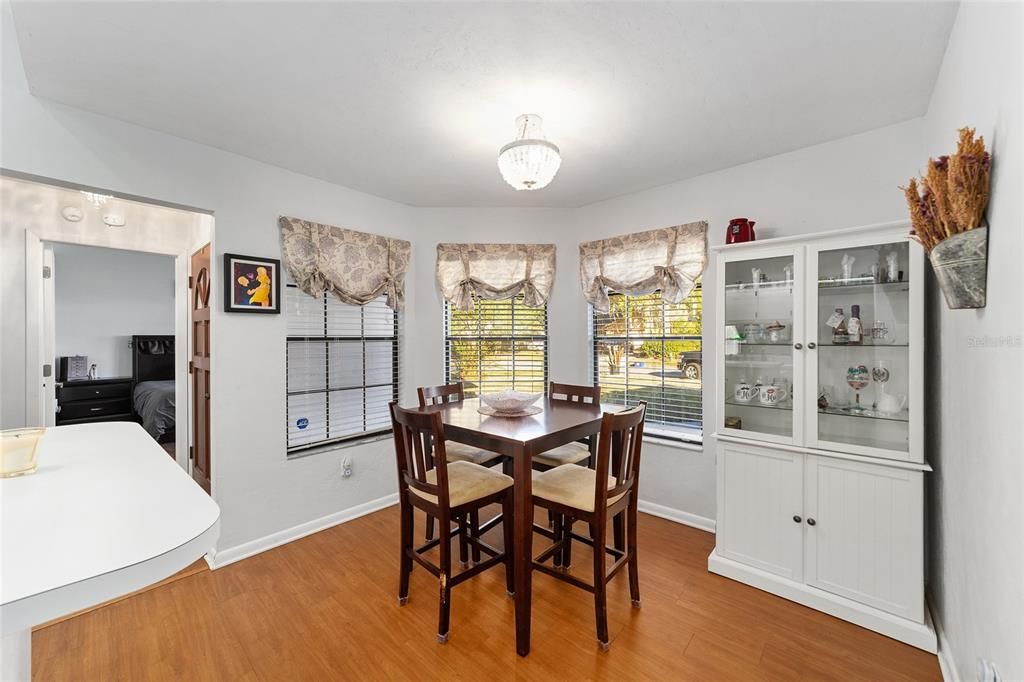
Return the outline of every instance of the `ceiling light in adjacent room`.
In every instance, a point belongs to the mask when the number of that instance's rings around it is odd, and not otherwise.
[[[558,172],[561,162],[559,147],[545,139],[542,128],[543,122],[541,117],[533,114],[524,114],[516,118],[517,138],[499,150],[498,162],[499,170],[507,183],[517,190],[538,190],[548,185]]]
[[[78,207],[67,206],[62,209],[61,213],[65,220],[72,222],[78,222],[82,220],[83,216],[82,212]]]
[[[106,203],[109,199],[113,198],[109,195],[104,195],[85,191],[81,191],[87,201],[92,204],[93,207],[98,208]]]

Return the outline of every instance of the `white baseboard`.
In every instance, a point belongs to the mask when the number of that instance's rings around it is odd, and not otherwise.
[[[218,569],[238,561],[331,527],[363,516],[398,503],[398,494],[395,493],[304,523],[292,527],[237,546],[209,553],[206,558],[212,570]]]
[[[926,591],[926,606],[931,615],[932,623],[934,627],[938,642],[938,648],[937,655],[943,680],[947,682],[958,682],[957,668],[951,647],[947,639],[937,612],[931,593]]]
[[[714,519],[701,516],[643,500],[639,500],[637,505],[639,511],[689,526],[715,534],[716,527],[716,523]]]

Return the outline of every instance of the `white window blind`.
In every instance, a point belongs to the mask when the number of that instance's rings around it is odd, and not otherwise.
[[[363,306],[346,305],[329,294],[314,298],[288,283],[285,298],[287,325],[287,446],[290,453],[329,443],[345,441],[386,432],[390,429],[389,402],[397,399],[399,387],[399,319],[397,313],[387,306],[383,296]]]
[[[447,382],[463,381],[467,397],[510,389],[532,392],[546,391],[547,375],[548,335],[546,306],[531,308],[524,305],[522,294],[511,299],[499,300],[476,299],[472,310],[463,311],[445,303],[445,376]]]
[[[614,293],[609,295],[610,312],[603,313],[592,310],[593,373],[602,390],[602,402],[632,406],[642,400],[648,403],[646,434],[699,443],[702,439],[702,289],[698,284],[682,303],[666,303],[659,292],[644,295],[630,296]]]

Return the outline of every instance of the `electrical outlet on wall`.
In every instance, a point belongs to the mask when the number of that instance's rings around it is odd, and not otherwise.
[[[341,474],[343,478],[347,478],[352,476],[353,471],[351,458],[349,456],[345,456],[341,462]]]
[[[984,658],[978,658],[977,667],[978,682],[1001,682],[1001,679],[993,663]]]

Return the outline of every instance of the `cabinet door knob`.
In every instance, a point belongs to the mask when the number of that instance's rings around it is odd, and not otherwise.
[[[808,345],[808,349],[815,349],[816,347],[816,343],[814,342],[809,342]]]
[[[796,343],[795,342],[794,347],[796,350],[801,350],[803,347],[801,343]]]
[[[813,526],[817,525],[815,519],[812,518],[808,518],[807,521],[808,525]]]
[[[802,519],[799,515],[795,515],[792,517],[794,522],[799,523],[803,520]]]

